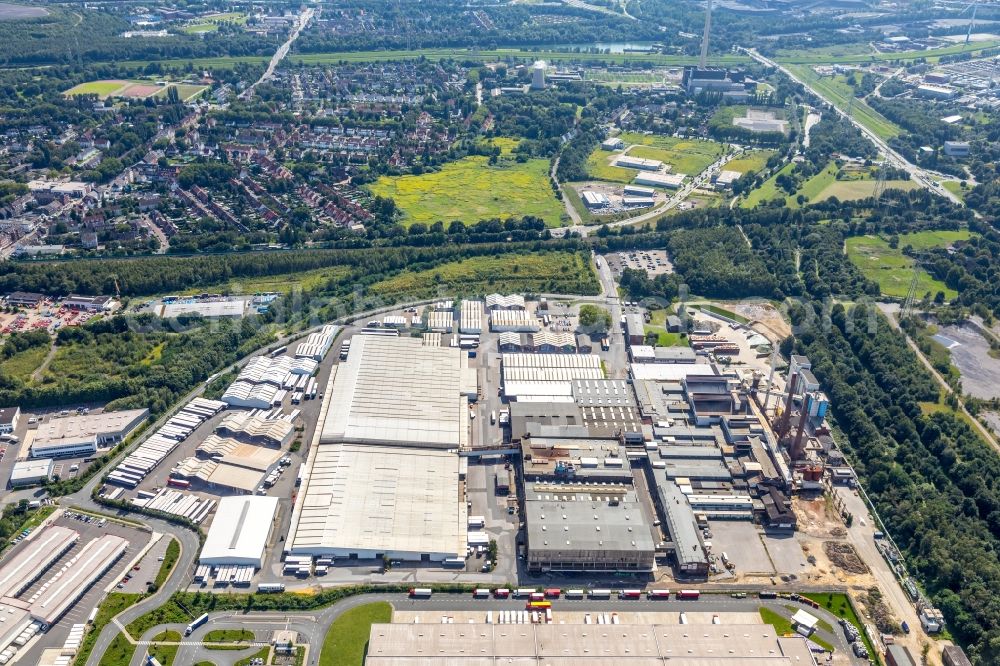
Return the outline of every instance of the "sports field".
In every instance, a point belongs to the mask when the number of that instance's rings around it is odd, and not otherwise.
[[[497,166],[490,166],[486,157],[472,156],[444,165],[439,171],[422,174],[380,178],[370,188],[372,193],[393,199],[404,214],[403,222],[406,226],[417,222],[431,224],[439,220],[446,223],[457,220],[467,223],[474,223],[484,219],[516,217],[531,215],[543,219],[547,226],[560,226],[564,208],[555,197],[549,183],[549,161],[544,159],[531,159],[523,163],[502,159]]]
[[[968,239],[971,234],[967,231],[925,231],[909,234],[900,235],[897,249],[890,248],[888,241],[876,236],[865,236],[848,238],[846,242],[848,257],[862,272],[865,276],[877,282],[883,294],[893,297],[906,298],[913,276],[915,263],[913,259],[902,254],[902,249],[908,245],[917,250],[939,247],[945,247],[956,241]],[[954,298],[957,293],[929,275],[924,271],[920,271],[916,291],[918,299],[928,292],[933,295],[942,290],[948,299]]]
[[[176,87],[181,100],[185,101],[196,96],[207,88],[207,86],[195,84],[168,84],[164,86],[152,81],[128,80],[99,80],[80,84],[62,93],[67,96],[94,94],[103,100],[112,97],[126,97],[140,99],[144,99],[151,96],[165,96],[169,87]]]
[[[121,80],[99,80],[84,83],[77,85],[62,93],[67,96],[95,94],[103,99],[131,84],[129,81]]]
[[[196,19],[192,19],[192,22],[182,28],[182,31],[188,34],[196,34],[217,31],[221,23],[233,23],[238,25],[242,25],[246,23],[248,18],[246,14],[238,12],[229,12],[204,16]]]

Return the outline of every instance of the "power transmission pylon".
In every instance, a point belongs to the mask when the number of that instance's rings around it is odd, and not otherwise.
[[[888,163],[888,160],[883,159],[879,164],[877,168],[877,178],[873,192],[873,196],[876,207],[879,206],[882,196],[885,190],[886,180],[886,167]]]
[[[915,264],[913,276],[905,299],[900,314],[900,323],[910,316],[911,316],[915,299],[919,276],[920,268],[918,264]]]

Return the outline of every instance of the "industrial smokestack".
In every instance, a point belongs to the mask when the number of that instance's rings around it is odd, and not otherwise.
[[[803,438],[805,424],[807,419],[807,408],[808,394],[803,398],[803,408],[800,413],[800,418],[796,436],[792,446],[790,448],[790,457],[792,461],[803,459],[805,457],[804,446],[802,442]]]
[[[790,421],[793,402],[793,397],[796,391],[798,382],[799,374],[796,372],[791,378],[787,387],[786,385],[787,395],[785,409],[778,424],[778,433],[779,438],[783,437],[790,431]]]
[[[706,15],[703,38],[701,48],[699,66],[702,70],[706,68],[710,34],[711,20],[712,0],[707,0],[706,11]]]

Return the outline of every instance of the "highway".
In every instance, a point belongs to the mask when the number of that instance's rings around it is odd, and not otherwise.
[[[765,65],[777,69],[802,86],[816,97],[825,101],[843,117],[847,119],[853,124],[883,153],[890,164],[909,173],[915,182],[935,193],[948,199],[959,206],[964,205],[960,198],[940,185],[935,180],[938,176],[911,163],[889,146],[887,142],[882,139],[852,116],[839,108],[830,100],[824,97],[820,92],[798,77],[782,65],[760,54],[755,49],[739,48],[752,58]]]
[[[315,12],[314,8],[304,8],[300,14],[297,22],[289,38],[279,48],[272,57],[264,74],[254,83],[239,95],[240,99],[246,100],[251,98],[256,87],[272,77],[278,65],[288,53],[292,45],[302,31],[313,17]]]

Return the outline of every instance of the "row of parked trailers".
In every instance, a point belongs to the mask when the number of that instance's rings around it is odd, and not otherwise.
[[[185,439],[204,422],[224,409],[226,404],[219,401],[196,397],[173,416],[159,429],[124,459],[107,477],[109,482],[129,488],[134,488]]]
[[[235,586],[249,586],[253,578],[255,570],[253,566],[249,565],[223,565],[215,567],[213,576],[213,567],[206,565],[201,565],[196,569],[195,582],[201,582],[213,578],[217,584],[231,584]]]
[[[543,610],[508,610],[492,611],[487,611],[485,624],[538,624],[542,623],[547,624],[552,624],[552,609],[548,608]],[[449,617],[442,617],[442,623],[453,623],[453,618]]]
[[[637,599],[646,598],[652,600],[667,600],[671,598],[671,590],[663,589],[652,589],[644,592],[638,589],[623,589],[619,590],[603,589],[574,589],[548,588],[541,590],[534,588],[520,588],[512,590],[507,588],[498,588],[491,590],[487,588],[477,588],[472,593],[473,597],[480,598],[487,598],[492,595],[496,599],[505,599],[510,597],[526,599],[530,602],[538,602],[562,597],[568,599],[609,599],[616,594],[619,599]],[[676,600],[697,600],[700,596],[700,590],[679,590],[675,595]],[[410,588],[409,596],[415,598],[429,598],[434,591],[430,588]]]
[[[161,511],[186,518],[197,524],[201,523],[211,512],[214,508],[216,503],[214,500],[204,499],[195,495],[168,488],[163,488],[154,493],[139,490],[136,498],[132,500],[134,504],[149,509]]]
[[[25,646],[31,639],[41,631],[41,623],[37,621],[29,621],[12,641],[10,645],[0,652],[0,665],[9,663],[15,656],[18,648]]]

